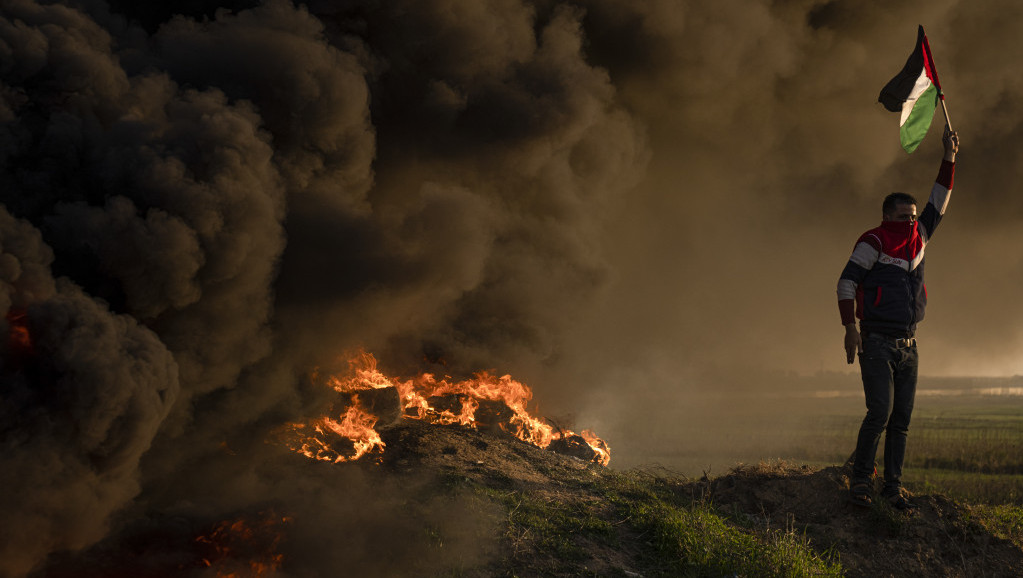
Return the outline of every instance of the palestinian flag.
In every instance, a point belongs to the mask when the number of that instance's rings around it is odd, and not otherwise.
[[[924,138],[930,126],[938,101],[944,98],[923,27],[919,26],[915,48],[900,73],[890,80],[880,92],[879,100],[888,111],[901,113],[900,126],[900,138],[902,146],[908,153],[912,153]]]

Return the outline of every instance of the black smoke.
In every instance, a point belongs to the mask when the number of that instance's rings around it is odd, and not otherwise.
[[[196,2],[175,6],[17,0],[3,3],[2,50],[3,308],[26,319],[33,349],[8,355],[3,369],[4,575],[22,576],[57,552],[78,550],[131,526],[132,511],[214,516],[289,496],[311,481],[277,480],[224,456],[265,454],[266,432],[316,403],[300,376],[359,345],[395,361],[400,370],[441,362],[453,372],[556,360],[564,331],[608,281],[608,266],[598,246],[607,203],[638,181],[647,155],[641,127],[618,102],[607,71],[587,61],[580,6],[492,2],[295,5],[283,0],[222,6]],[[292,506],[344,518],[352,495],[369,491],[353,480],[335,497],[305,488],[313,504]],[[341,555],[336,552],[307,562],[312,569]]]
[[[250,458],[274,453],[263,441],[274,426],[304,414],[319,401],[302,376],[358,346],[374,352],[396,376],[427,369],[459,374],[495,367],[532,385],[541,408],[569,415],[611,440],[645,435],[629,424],[643,423],[670,440],[682,418],[721,428],[720,413],[684,417],[690,391],[755,389],[760,371],[844,369],[833,286],[856,237],[876,222],[884,193],[902,189],[925,197],[936,171],[941,148],[933,133],[910,158],[897,146],[897,120],[875,103],[877,91],[904,63],[919,23],[924,23],[963,145],[950,212],[930,251],[931,310],[922,329],[933,349],[923,371],[994,374],[1017,371],[1020,260],[1013,257],[1023,203],[1014,190],[1021,82],[1013,67],[1016,3],[915,2],[651,2],[535,0],[136,2],[2,0],[0,9],[0,282],[4,337],[23,324],[31,336],[31,349],[3,340],[0,399],[3,483],[0,574],[23,576],[55,552],[79,550],[155,515],[200,515],[212,519],[305,492],[301,510],[361,520],[386,520],[394,494],[382,491],[378,509],[353,515],[352,496],[374,487],[355,478],[338,495],[326,481],[271,475]],[[337,557],[310,557],[306,567],[315,573]]]

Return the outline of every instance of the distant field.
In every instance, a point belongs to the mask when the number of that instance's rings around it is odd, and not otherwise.
[[[903,480],[909,489],[917,493],[941,493],[973,503],[1008,504],[1023,505],[1023,395],[942,395],[919,395],[910,430]],[[830,414],[808,419],[788,451],[779,452],[789,459],[823,463],[842,463],[848,458],[862,417],[861,413],[851,414]],[[883,436],[878,451],[878,464],[883,463]]]
[[[825,379],[793,378],[781,383],[764,380],[738,395],[722,392],[687,394],[655,404],[646,421],[612,439],[612,466],[627,467],[654,462],[692,477],[721,475],[737,464],[779,459],[818,466],[843,464],[850,457],[865,409],[858,375],[834,375]],[[1023,505],[1023,378],[985,379],[921,378],[909,438],[903,482],[914,493],[940,493],[971,503]],[[878,450],[878,464],[883,461],[883,436]]]

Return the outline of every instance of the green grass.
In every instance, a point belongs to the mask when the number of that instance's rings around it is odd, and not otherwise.
[[[517,548],[527,545],[555,554],[558,561],[575,562],[584,560],[587,556],[583,541],[576,538],[585,536],[586,540],[612,545],[616,542],[610,523],[598,515],[598,510],[585,504],[562,502],[545,498],[529,492],[509,492],[497,496],[508,510],[509,535],[514,539]]]
[[[973,507],[973,513],[977,521],[983,525],[997,537],[1011,541],[1018,547],[1023,548],[1023,508],[1015,506],[1003,505],[997,505],[991,506],[981,505]]]
[[[527,574],[578,576],[595,575],[627,575],[638,572],[645,576],[721,577],[726,576],[786,577],[819,576],[842,576],[841,566],[829,556],[817,553],[807,538],[793,529],[757,529],[742,519],[717,510],[712,504],[677,491],[681,484],[673,478],[634,473],[609,473],[591,485],[584,494],[591,497],[582,502],[528,491],[508,491],[480,490],[505,506],[508,512],[506,535],[513,545],[508,566]],[[625,560],[595,573],[588,558],[595,544],[604,550],[621,552]]]
[[[841,566],[835,562],[824,559],[811,548],[805,537],[792,531],[769,531],[757,534],[728,521],[707,504],[697,504],[682,508],[662,504],[640,514],[638,521],[652,532],[662,561],[658,571],[664,575],[683,576],[841,576]]]
[[[719,511],[709,502],[676,492],[671,478],[650,478],[634,473],[611,477],[607,489],[608,498],[615,506],[617,515],[633,521],[634,529],[653,538],[650,542],[658,554],[658,562],[646,570],[653,575],[707,577],[714,576],[842,576],[840,564],[815,552],[806,537],[793,530],[754,529],[746,518]]]

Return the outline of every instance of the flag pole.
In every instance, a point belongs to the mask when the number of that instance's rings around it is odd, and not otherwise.
[[[951,125],[947,109],[945,102],[944,94],[942,93],[939,95],[944,115],[946,122],[946,126],[949,132],[953,132],[952,131]]]
[[[945,102],[945,96],[942,90],[932,55],[930,50],[929,43],[923,29],[923,25],[919,25],[918,31],[918,35],[922,40],[922,46],[925,58],[924,63],[925,67],[929,67],[933,74],[932,81],[936,85],[941,103],[946,122],[947,131],[952,132],[951,125]]]

